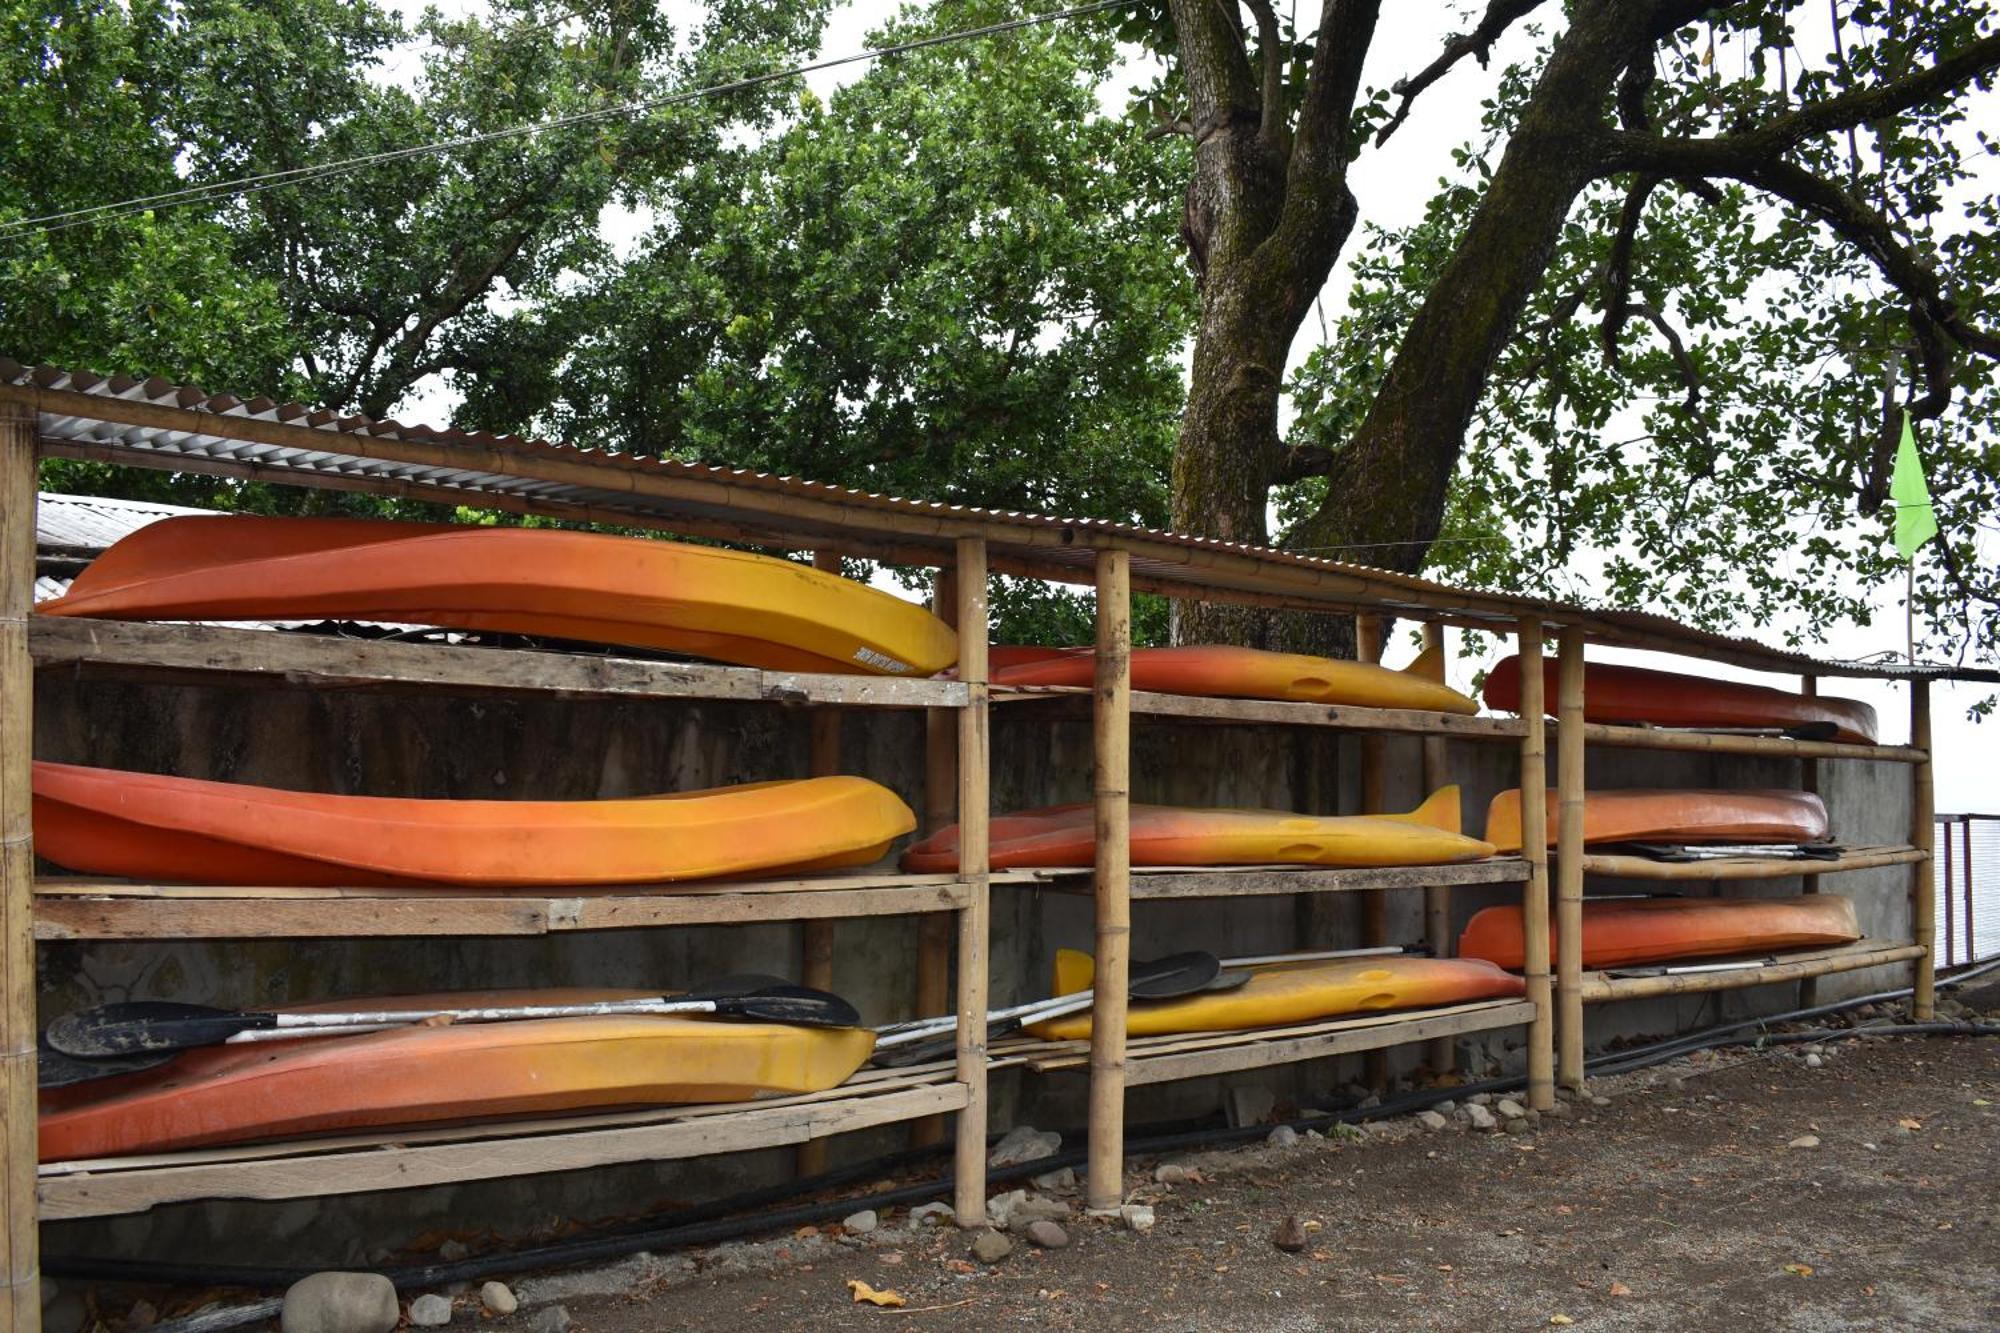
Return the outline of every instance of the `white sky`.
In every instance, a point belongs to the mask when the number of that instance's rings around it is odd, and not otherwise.
[[[1417,222],[1437,181],[1451,170],[1450,152],[1464,141],[1481,101],[1493,93],[1500,70],[1532,49],[1524,33],[1516,31],[1503,39],[1486,70],[1468,60],[1423,96],[1386,151],[1365,153],[1356,163],[1350,180],[1360,205],[1362,222],[1393,228]],[[1934,687],[1933,702],[1938,810],[2000,812],[2000,773],[1989,759],[1995,731],[1967,721],[1965,711],[1989,691],[1973,687]],[[1366,86],[1386,86],[1425,67],[1449,33],[1469,27],[1454,5],[1387,5],[1363,75]],[[1901,649],[1904,642],[1901,588],[1878,589],[1872,626],[1831,625],[1815,655],[1853,660]],[[868,33],[901,8],[888,0],[850,0],[831,14],[820,55],[827,58],[864,49]],[[1907,690],[1886,683],[1828,680],[1823,691],[1868,700],[1881,716],[1885,742],[1907,738]],[[439,383],[398,409],[404,421],[446,421],[457,396]],[[1661,655],[1592,648],[1592,658],[1685,670],[1688,662]],[[866,64],[809,75],[805,81],[823,98],[866,71]],[[607,213],[606,230],[615,242],[628,242],[645,228],[646,218]],[[1323,296],[1329,322],[1339,314],[1348,285],[1345,264],[1338,267]],[[1796,681],[1702,663],[1701,673],[1795,687]],[[1318,320],[1309,317],[1291,356],[1295,367],[1318,341]],[[446,14],[485,13],[486,0],[432,0]],[[1464,688],[1473,672],[1489,665],[1496,652],[1484,660],[1462,659],[1454,666],[1454,683]],[[680,0],[664,0],[666,11],[696,17],[703,7]],[[1778,642],[1775,633],[1751,631],[1750,636]],[[1406,647],[1390,659],[1400,663],[1411,651]],[[386,72],[392,79],[408,72],[406,66]]]

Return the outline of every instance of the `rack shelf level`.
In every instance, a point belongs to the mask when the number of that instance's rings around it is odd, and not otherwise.
[[[269,1200],[398,1189],[761,1149],[964,1109],[968,1101],[966,1086],[951,1079],[950,1065],[932,1065],[890,1076],[872,1070],[829,1092],[722,1105],[387,1132],[361,1136],[46,1164],[37,1174],[37,1196],[43,1221],[135,1213],[173,1202],[221,1198]]]
[[[1577,990],[1585,1003],[1644,998],[1668,994],[1702,993],[1800,980],[1829,974],[1907,962],[1927,952],[1923,945],[1864,939],[1852,945],[1779,957],[1775,961],[1739,970],[1687,973],[1659,976],[1614,977],[1603,972],[1584,972]]]
[[[1133,714],[1201,721],[1326,727],[1334,729],[1446,735],[1478,740],[1515,741],[1525,733],[1525,725],[1517,718],[1472,716],[1430,711],[1180,694],[1134,690],[1131,695]],[[1091,691],[1080,686],[1010,687],[996,687],[991,700],[995,705],[1039,703],[1063,705],[1063,711],[1087,705]]]
[[[1134,901],[1425,888],[1525,882],[1529,866],[1519,857],[1438,866],[1339,868],[1250,866],[1238,867],[1132,867],[1131,897]],[[1061,892],[1090,893],[1094,874],[1089,868],[1032,871],[1035,883]],[[1019,886],[1025,880],[1019,874],[1009,881]]]
[[[1928,750],[1911,747],[1797,740],[1778,736],[1762,736],[1586,722],[1582,729],[1586,744],[1634,748],[1800,758],[1848,759],[1914,764],[1926,762]]]
[[[1837,860],[1732,857],[1686,862],[1667,862],[1632,855],[1585,854],[1582,865],[1586,873],[1631,879],[1695,881],[1761,879],[1820,875],[1875,868],[1913,864],[1927,859],[1927,853],[1911,846],[1880,846],[1847,849]]]

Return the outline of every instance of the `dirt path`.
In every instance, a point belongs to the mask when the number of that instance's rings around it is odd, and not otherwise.
[[[625,1333],[664,1328],[803,1330],[854,1327],[919,1331],[1029,1325],[1061,1329],[1222,1330],[1532,1329],[1554,1325],[1627,1330],[1993,1329],[2000,1326],[2000,1041],[1879,1039],[1830,1047],[1816,1068],[1796,1049],[1685,1061],[1596,1087],[1615,1096],[1520,1136],[1387,1123],[1357,1140],[1329,1139],[1186,1158],[1206,1179],[1169,1188],[1135,1172],[1132,1186],[1157,1204],[1151,1235],[1073,1219],[1068,1249],[1041,1251],[1017,1240],[1013,1255],[992,1267],[967,1261],[968,1237],[891,1218],[870,1238],[793,1237],[628,1267],[625,1295],[565,1298],[579,1333]],[[895,1313],[852,1304],[848,1279],[897,1290],[908,1305]],[[1269,1236],[1288,1213],[1312,1225],[1304,1253],[1280,1253]],[[484,1328],[528,1330],[533,1308]]]

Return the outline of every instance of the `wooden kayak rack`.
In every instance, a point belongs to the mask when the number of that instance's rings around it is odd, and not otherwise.
[[[760,474],[358,417],[122,376],[110,378],[0,360],[0,1147],[0,1288],[10,1330],[38,1327],[37,1219],[109,1215],[202,1197],[283,1199],[799,1144],[808,1168],[825,1136],[905,1120],[938,1132],[955,1115],[958,1221],[984,1221],[988,1069],[1085,1070],[1090,1077],[1089,1205],[1121,1202],[1126,1088],[1426,1041],[1441,1060],[1464,1034],[1525,1028],[1530,1104],[1549,1107],[1558,1083],[1582,1086],[1582,1003],[1654,992],[1634,983],[1672,980],[1691,990],[1802,978],[1846,968],[1910,962],[1919,1017],[1933,1005],[1928,680],[2000,678],[1989,671],[1826,662],[1681,626],[1663,618],[1447,586],[1397,573],[1114,524],[914,502]],[[132,885],[34,876],[30,798],[33,672],[39,669],[321,689],[367,686],[603,698],[722,699],[811,708],[815,771],[836,763],[842,709],[921,709],[927,720],[925,827],[960,822],[963,870],[955,875],[858,874],[713,886],[517,894]],[[955,1059],[913,1069],[864,1072],[842,1087],[809,1096],[37,1166],[35,1128],[36,940],[557,933],[623,927],[800,920],[804,981],[825,984],[837,918],[921,915],[917,1011],[961,1015]],[[36,462],[57,457],[432,501],[811,553],[823,568],[849,556],[939,570],[937,606],[961,631],[957,679],[913,681],[662,663],[617,655],[374,641],[205,626],[34,619]],[[1799,760],[1808,785],[1824,760],[1896,761],[1910,766],[1916,811],[1909,845],[1861,850],[1841,864],[1697,867],[1705,880],[1909,864],[1910,939],[1871,942],[1746,972],[1613,980],[1583,972],[1574,949],[1585,873],[1643,874],[1619,859],[1587,856],[1577,840],[1586,742]],[[1129,862],[1130,741],[1134,718],[1345,729],[1362,737],[1364,809],[1382,809],[1386,733],[1420,736],[1426,785],[1449,781],[1449,741],[1515,746],[1523,789],[1523,856],[1429,870],[1132,869]],[[1363,943],[1382,943],[1387,893],[1422,890],[1427,942],[1448,954],[1453,886],[1518,883],[1527,924],[1526,998],[1248,1032],[1124,1040],[1132,902],[1257,895],[1363,894]],[[1364,658],[1380,661],[1386,616],[1419,621],[1434,644],[1450,625],[1515,638],[1523,661],[1522,719],[1134,693],[1129,675],[1132,591],[1356,618]],[[1585,725],[1582,667],[1585,642],[1674,652],[1769,672],[1908,679],[1913,691],[1911,745],[1879,748]],[[1097,864],[1081,872],[988,875],[989,703],[1092,715]],[[1036,885],[1092,895],[1098,984],[1091,1043],[984,1042],[991,891]],[[1092,689],[989,691],[986,634],[989,572],[1095,586],[1097,675]],[[1553,633],[1562,673],[1554,727],[1541,726],[1542,653]],[[1556,752],[1557,846],[1546,852],[1549,732]],[[1551,898],[1565,948],[1550,956]]]

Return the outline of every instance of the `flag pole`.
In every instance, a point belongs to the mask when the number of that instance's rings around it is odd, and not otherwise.
[[[1906,564],[1906,656],[1908,663],[1914,666],[1914,554]]]

